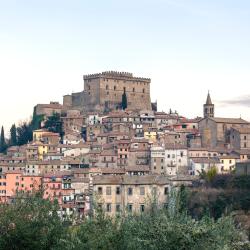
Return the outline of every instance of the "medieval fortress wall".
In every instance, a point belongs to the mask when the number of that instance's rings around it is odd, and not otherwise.
[[[143,110],[141,109],[151,110],[150,88],[150,84],[151,80],[148,78],[134,77],[132,73],[111,71],[95,74],[85,75],[83,76],[84,82],[84,91],[70,95],[64,96],[64,105],[70,108],[74,108],[79,109],[85,111],[101,111],[117,109],[120,107],[122,99],[122,95],[125,91],[127,97],[128,109],[135,110]]]

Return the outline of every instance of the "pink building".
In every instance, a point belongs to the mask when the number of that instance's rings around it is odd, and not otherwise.
[[[15,196],[17,192],[26,192],[31,193],[31,192],[39,190],[40,187],[41,189],[42,178],[41,176],[29,175],[24,174],[22,171],[18,170],[10,170],[1,175],[0,176],[0,202],[8,202],[10,198],[14,197]]]

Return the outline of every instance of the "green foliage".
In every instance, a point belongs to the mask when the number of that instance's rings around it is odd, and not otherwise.
[[[18,195],[12,204],[8,205],[0,205],[0,249],[16,249],[20,250],[23,249],[27,250],[40,249],[60,249],[63,241],[66,241],[66,231],[60,218],[57,213],[58,207],[56,203],[52,203],[48,200],[43,199],[41,192],[34,195]]]
[[[52,203],[48,200],[43,200],[40,193],[33,195],[18,196],[14,203],[0,206],[0,249],[72,249],[111,250],[163,250],[167,249],[172,250],[207,250],[236,249],[234,246],[243,241],[241,232],[235,227],[231,216],[221,218],[216,221],[207,216],[203,217],[199,220],[195,220],[180,208],[179,204],[183,204],[178,199],[186,199],[186,191],[183,186],[179,192],[171,192],[168,209],[149,209],[145,212],[140,214],[120,214],[120,216],[113,218],[105,215],[101,210],[97,210],[94,216],[86,219],[78,225],[65,223],[57,214],[58,207],[56,203]]]
[[[3,125],[1,129],[0,140],[0,153],[5,153],[6,152],[7,146],[5,138],[4,130]]]
[[[11,127],[10,132],[10,139],[9,146],[16,146],[17,144],[17,132],[15,124],[14,123]]]
[[[215,166],[212,167],[212,168],[208,170],[207,175],[207,181],[210,182],[214,179],[217,173],[217,170]]]
[[[217,170],[215,166],[212,167],[212,168],[207,171],[207,173],[203,168],[202,170],[199,175],[200,175],[200,178],[204,180],[208,183],[212,182],[214,178],[215,178],[217,174]]]
[[[36,113],[36,109],[34,108],[32,120],[30,124],[31,128],[32,126],[32,130],[42,129],[41,128],[41,124],[44,119],[44,115],[37,115]]]
[[[52,116],[48,117],[46,121],[45,122],[44,128],[48,129],[50,132],[59,133],[62,138],[63,134],[63,126],[61,118],[59,113],[54,113]]]
[[[124,111],[127,107],[127,98],[125,90],[124,91],[124,92],[122,96],[122,108]]]
[[[75,242],[77,242],[74,249],[98,249],[109,250],[117,249],[135,250],[133,249],[144,250],[164,249],[175,250],[188,249],[193,250],[200,249],[209,250],[234,249],[233,246],[241,240],[240,232],[235,227],[231,217],[223,217],[216,221],[207,216],[204,217],[199,220],[195,220],[190,216],[188,216],[185,210],[181,211],[182,206],[186,201],[187,192],[183,186],[178,193],[175,189],[171,192],[168,209],[158,209],[156,212],[155,209],[150,209],[143,213],[139,214],[134,214],[122,215],[113,219],[105,215],[99,210],[95,217],[88,219],[75,231]]]
[[[29,123],[24,122],[24,123],[17,127],[17,143],[19,146],[22,145],[26,144],[31,141],[32,141],[32,135],[33,137],[32,132],[33,132],[31,124]]]

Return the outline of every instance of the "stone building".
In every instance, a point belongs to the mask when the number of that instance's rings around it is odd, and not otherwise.
[[[210,117],[214,117],[214,104],[212,104],[211,97],[210,98],[210,93],[208,92],[206,103],[203,106],[203,113],[205,118]]]
[[[150,149],[151,156],[150,154],[151,162],[151,169],[152,173],[161,175],[162,174],[166,174],[165,163],[165,149],[163,147],[159,146],[152,146]]]
[[[231,128],[230,135],[230,144],[232,148],[237,149],[250,149],[250,128]]]
[[[108,111],[117,109],[121,108],[122,97],[123,93],[126,93],[127,99],[127,108],[130,110],[143,110],[141,109],[151,110],[150,89],[150,84],[151,80],[148,78],[134,77],[132,73],[122,72],[109,71],[96,74],[85,75],[83,76],[84,82],[84,91],[70,95],[65,95],[63,102],[64,106],[68,108],[78,109],[88,111]]]
[[[60,114],[62,113],[64,109],[62,105],[57,102],[51,102],[48,104],[37,104],[34,108],[36,115],[43,115],[46,117],[44,118],[51,116],[55,113],[59,113]]]
[[[145,211],[149,208],[150,204],[150,199],[154,199],[154,196],[158,198],[158,203],[162,206],[168,202],[168,196],[171,188],[169,179],[163,176],[146,175],[148,176],[95,176],[93,179],[93,188],[96,199],[99,207],[103,209],[106,214],[113,216],[120,212],[140,213]]]
[[[204,117],[203,119],[199,121],[199,129],[202,139],[202,146],[205,147],[215,147],[219,146],[224,147],[229,145],[230,139],[230,130],[232,127],[237,128],[245,128],[250,126],[250,123],[240,118],[224,118],[214,117],[214,107],[211,101],[210,95],[208,93],[207,101],[205,105],[204,106]]]

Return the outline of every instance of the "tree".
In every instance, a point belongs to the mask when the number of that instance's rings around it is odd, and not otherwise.
[[[64,133],[63,132],[63,126],[60,114],[58,113],[54,113],[52,116],[48,117],[46,121],[45,122],[44,128],[48,129],[50,132],[59,133],[61,137],[62,137]]]
[[[10,130],[10,140],[9,145],[12,146],[16,146],[17,144],[17,132],[15,124],[13,124]]]
[[[1,129],[0,140],[0,153],[2,153],[6,151],[7,147],[6,141],[5,138],[4,130],[3,125]]]
[[[124,111],[127,107],[127,98],[125,90],[124,91],[124,92],[122,96],[122,108]]]
[[[22,145],[26,144],[31,141],[32,141],[32,128],[30,124],[30,123],[23,122],[25,123],[21,124],[18,128],[17,126],[17,143],[19,146]]]
[[[39,249],[67,249],[65,246],[67,236],[66,235],[66,229],[63,224],[63,223],[58,214],[58,204],[42,198],[42,191],[34,194],[17,194],[12,204],[0,204],[0,249],[24,249],[28,250]]]
[[[30,124],[32,128],[32,130],[42,129],[41,128],[41,124],[44,119],[44,115],[37,115],[35,107],[34,109],[31,123]]]

